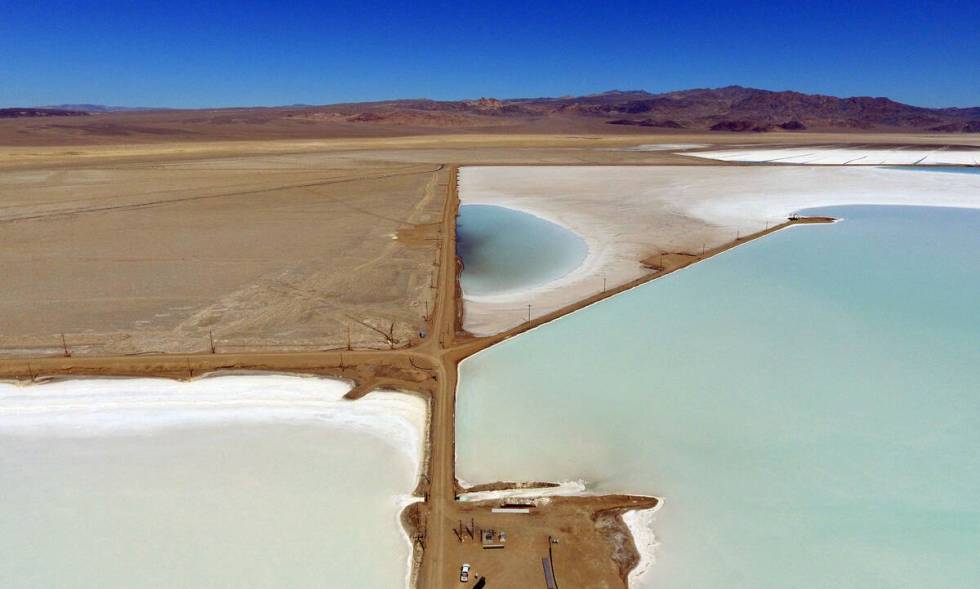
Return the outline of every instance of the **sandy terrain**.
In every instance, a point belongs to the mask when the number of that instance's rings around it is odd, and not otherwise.
[[[783,222],[790,214],[808,207],[847,204],[926,204],[936,206],[980,207],[980,175],[945,173],[937,183],[936,173],[887,170],[870,167],[724,166],[701,167],[659,166],[601,167],[591,166],[533,167],[465,167],[460,173],[460,197],[463,204],[496,204],[524,210],[572,229],[586,240],[591,251],[581,266],[559,280],[522,292],[495,296],[465,297],[464,329],[478,335],[489,335],[517,325],[527,320],[527,304],[532,304],[531,316],[539,317],[603,290],[621,285],[651,272],[641,261],[652,260],[656,266],[659,254],[682,252],[694,255]]]
[[[396,346],[416,337],[431,297],[431,268],[435,258],[435,236],[417,235],[406,243],[395,239],[399,232],[438,223],[446,177],[439,164],[365,163],[327,155],[303,154],[135,163],[86,162],[82,164],[9,169],[0,174],[0,273],[5,279],[0,294],[0,354],[36,355],[60,351],[63,332],[74,354],[106,354],[207,350],[212,330],[218,350],[259,349],[314,349],[346,346],[348,326],[354,346],[387,347],[389,331]]]

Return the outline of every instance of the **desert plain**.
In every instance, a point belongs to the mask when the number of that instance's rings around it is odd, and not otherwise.
[[[729,134],[589,135],[467,134],[255,141],[188,139],[129,144],[126,136],[94,138],[90,144],[66,146],[18,145],[21,120],[0,123],[0,190],[0,354],[6,356],[124,354],[216,351],[308,351],[345,348],[384,349],[407,346],[419,338],[433,303],[436,236],[451,165],[484,167],[463,173],[464,186],[479,177],[499,179],[501,190],[534,192],[547,175],[513,166],[711,166],[710,177],[730,163],[682,155],[686,147],[758,144],[881,145],[887,150],[912,143],[937,148],[950,145],[949,135],[768,134],[749,137]],[[623,185],[629,213],[593,198],[586,214],[618,224],[615,241],[627,249],[611,268],[595,268],[589,288],[604,274],[609,287],[636,278],[644,271],[639,262],[655,254],[712,248],[775,219],[747,219],[741,224],[707,219],[636,192],[634,185]],[[540,307],[539,315],[575,301],[577,293]],[[669,182],[673,201],[685,198],[683,180]],[[574,185],[584,173],[581,167],[561,180]],[[509,166],[497,173],[486,166]],[[487,335],[493,326],[474,329]]]

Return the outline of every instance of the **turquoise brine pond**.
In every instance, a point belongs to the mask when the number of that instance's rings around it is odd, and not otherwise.
[[[893,166],[888,168],[905,171],[944,173],[973,174],[980,174],[980,167],[960,166]]]
[[[585,479],[592,491],[652,494],[666,499],[653,524],[658,543],[653,565],[637,586],[664,589],[906,588],[957,589],[980,586],[980,287],[980,211],[913,207],[834,207],[811,212],[844,218],[834,225],[796,227],[753,242],[492,347],[462,364],[457,416],[458,474],[465,481]]]
[[[502,295],[542,285],[562,277],[580,265],[588,253],[588,247],[584,240],[573,232],[557,224],[525,212],[501,206],[473,204],[460,206],[457,227],[457,252],[462,259],[464,268],[459,280],[464,294],[472,296]]]

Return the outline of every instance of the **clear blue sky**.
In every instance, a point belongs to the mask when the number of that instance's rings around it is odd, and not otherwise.
[[[323,103],[414,97],[444,99],[585,94],[617,88],[657,91],[736,84],[777,90],[786,89],[829,94],[885,96],[923,106],[980,106],[980,0],[957,2],[850,1],[844,2],[625,2],[436,2],[205,2],[0,0],[0,107],[88,102],[101,104],[189,107]]]

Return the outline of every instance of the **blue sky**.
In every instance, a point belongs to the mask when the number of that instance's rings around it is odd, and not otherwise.
[[[845,96],[858,95],[884,96],[923,106],[980,106],[980,1],[963,2],[717,2],[503,2],[229,2],[60,2],[0,0],[0,107],[86,102],[119,105],[190,107],[324,103],[415,97],[444,99],[585,94],[617,88],[657,91],[736,84],[777,90],[788,89]]]

